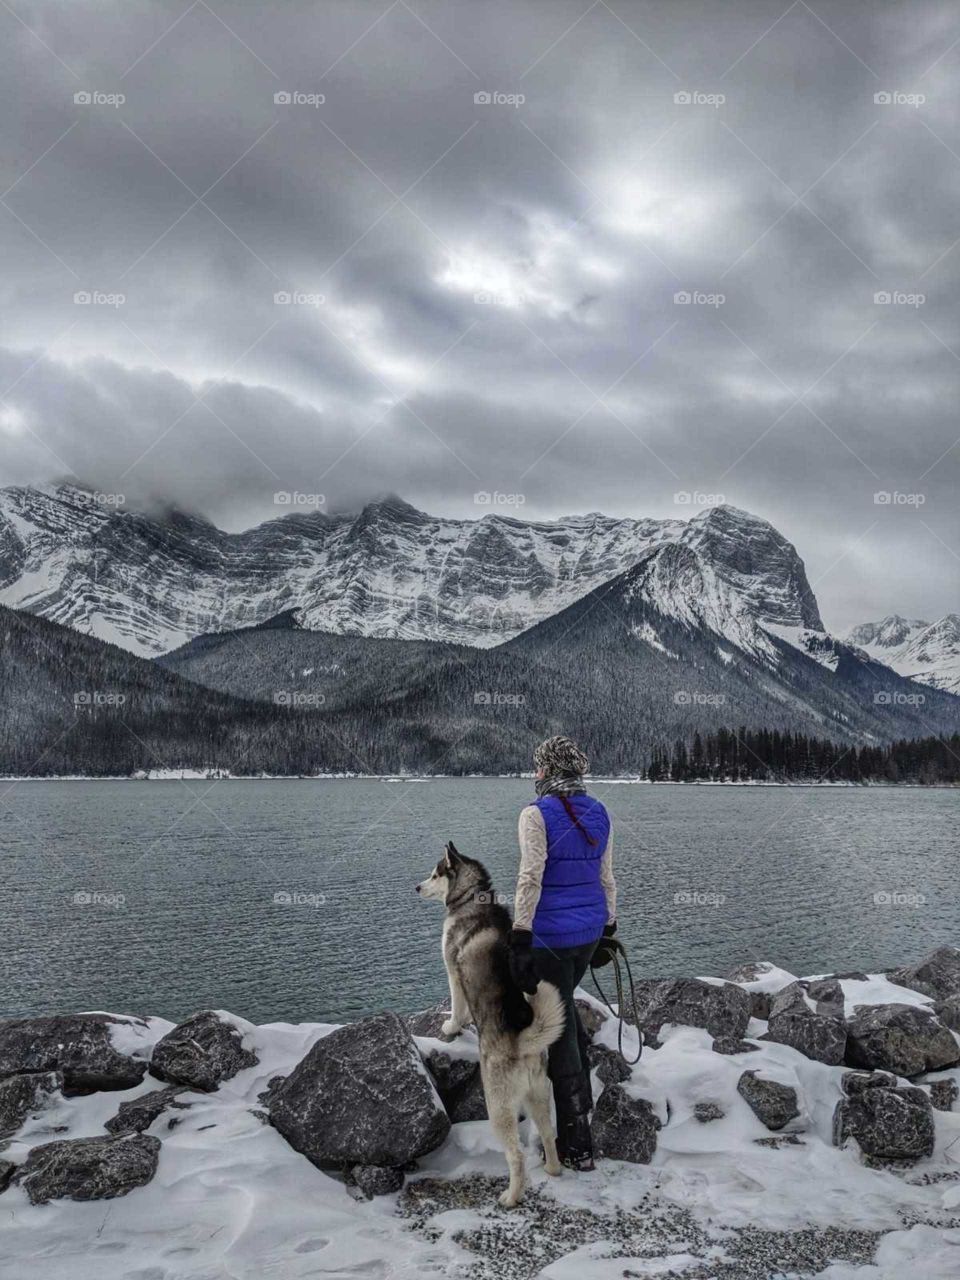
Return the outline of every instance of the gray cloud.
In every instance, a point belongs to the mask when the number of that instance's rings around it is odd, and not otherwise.
[[[468,3],[348,3],[252,8],[241,3],[35,3],[0,13],[0,95],[6,143],[0,162],[0,240],[8,266],[0,283],[0,483],[25,483],[71,472],[138,503],[177,502],[234,528],[274,515],[274,490],[310,487],[344,510],[390,488],[430,511],[473,516],[477,489],[522,493],[533,518],[593,509],[618,514],[675,515],[677,490],[715,494],[770,518],[801,548],[830,626],[894,611],[933,617],[957,607],[959,537],[957,510],[960,237],[960,54],[953,6],[933,4],[736,5]],[[73,103],[77,91],[126,95],[122,106]],[[275,92],[325,95],[322,106],[274,104]],[[476,92],[524,95],[523,105],[474,104]],[[125,296],[122,305],[73,302],[80,291]],[[875,504],[876,491],[921,495],[923,503]],[[675,94],[724,95],[723,105],[675,102]],[[722,304],[674,302],[678,293],[724,296]],[[877,292],[925,299],[876,304]],[[927,100],[875,102],[876,93]]]

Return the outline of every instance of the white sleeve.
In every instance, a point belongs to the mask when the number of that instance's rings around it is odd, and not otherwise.
[[[514,928],[531,930],[533,920],[540,898],[543,874],[547,856],[547,841],[545,825],[541,811],[534,805],[529,805],[521,811],[518,830],[521,857],[517,881],[514,915]]]
[[[611,829],[601,863],[601,881],[605,894],[607,910],[607,925],[616,922],[617,889],[613,871],[613,833]]]

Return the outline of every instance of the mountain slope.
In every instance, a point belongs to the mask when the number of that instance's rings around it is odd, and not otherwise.
[[[890,666],[900,674],[930,687],[960,694],[960,615],[950,613],[934,623],[918,620],[908,620],[894,614],[877,623],[867,623],[854,627],[848,634],[848,642],[861,648],[871,656]]]
[[[442,641],[485,647],[502,642],[555,613],[636,563],[646,551],[672,541],[689,547],[712,565],[723,590],[734,592],[757,620],[793,631],[822,628],[798,552],[767,522],[731,507],[713,508],[689,520],[613,519],[595,513],[543,524],[492,514],[474,522],[431,517],[394,497],[370,504],[357,515],[290,514],[239,534],[227,534],[203,519],[175,511],[154,517],[104,506],[94,495],[75,487],[0,490],[0,603],[50,618],[145,656],[168,651],[201,634],[250,627],[291,609],[303,627],[346,635]]]

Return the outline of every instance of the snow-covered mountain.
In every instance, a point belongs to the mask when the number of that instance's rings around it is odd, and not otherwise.
[[[0,603],[44,616],[146,656],[161,654],[200,634],[256,625],[290,609],[304,628],[371,637],[445,640],[484,648],[496,645],[553,615],[632,566],[655,548],[673,548],[685,568],[674,581],[665,573],[662,585],[677,613],[706,608],[710,626],[733,643],[764,647],[766,630],[808,650],[811,637],[823,636],[817,605],[796,549],[765,520],[728,506],[714,507],[689,520],[617,519],[594,513],[541,524],[493,513],[475,521],[431,517],[395,497],[371,503],[355,515],[289,514],[239,534],[225,533],[206,520],[174,510],[160,517],[108,507],[83,488],[62,486],[0,490]]]
[[[960,694],[960,614],[948,614],[935,623],[913,619],[906,619],[894,614],[878,622],[861,624],[851,629],[847,637],[848,641],[866,651],[870,656],[892,668],[900,674],[932,687]]]

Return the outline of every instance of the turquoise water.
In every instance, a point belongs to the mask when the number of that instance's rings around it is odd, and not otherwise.
[[[499,890],[512,892],[516,866],[516,816],[532,790],[525,780],[451,779],[403,783],[374,780],[167,782],[33,782],[0,784],[0,917],[5,959],[0,1014],[6,1016],[86,1009],[158,1014],[175,1019],[201,1007],[227,1008],[254,1021],[339,1020],[386,1007],[412,1011],[446,994],[439,944],[442,908],[416,898],[413,887],[436,861],[447,838],[488,864]],[[943,941],[960,942],[956,865],[960,820],[959,796],[952,791],[621,785],[598,783],[594,789],[613,813],[622,938],[629,946],[635,975],[716,974],[748,958],[767,958],[799,973],[889,968],[917,957]]]

